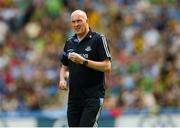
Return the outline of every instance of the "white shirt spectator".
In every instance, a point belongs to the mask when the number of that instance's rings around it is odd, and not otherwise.
[[[7,33],[9,29],[8,25],[3,21],[0,19],[0,44],[4,43],[6,36]]]

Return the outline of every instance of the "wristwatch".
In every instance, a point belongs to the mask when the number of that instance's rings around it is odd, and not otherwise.
[[[83,60],[83,65],[86,66],[87,66],[88,62],[88,60],[86,59]]]

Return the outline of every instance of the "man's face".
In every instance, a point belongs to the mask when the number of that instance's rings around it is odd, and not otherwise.
[[[73,28],[75,33],[79,36],[83,36],[86,32],[87,26],[87,21],[84,17],[79,14],[74,14],[76,15],[71,16],[71,22],[72,28]]]

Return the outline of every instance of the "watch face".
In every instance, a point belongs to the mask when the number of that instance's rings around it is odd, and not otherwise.
[[[85,67],[88,63],[88,61],[86,60],[84,60],[83,65],[85,65]]]

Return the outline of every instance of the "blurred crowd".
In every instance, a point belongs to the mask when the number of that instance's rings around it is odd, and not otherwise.
[[[66,39],[73,34],[70,25],[70,15],[73,10],[78,9],[82,9],[86,11],[89,17],[88,22],[93,30],[103,33],[107,36],[112,56],[112,72],[106,74],[106,97],[104,107],[106,109],[123,108],[121,109],[132,108],[149,108],[152,110],[165,107],[172,107],[180,108],[180,34],[180,2],[177,0],[0,0],[0,112],[5,111],[30,111],[35,110],[58,109],[64,108],[66,104],[67,92],[59,90],[58,86],[59,78],[59,69],[61,65],[59,58]]]

